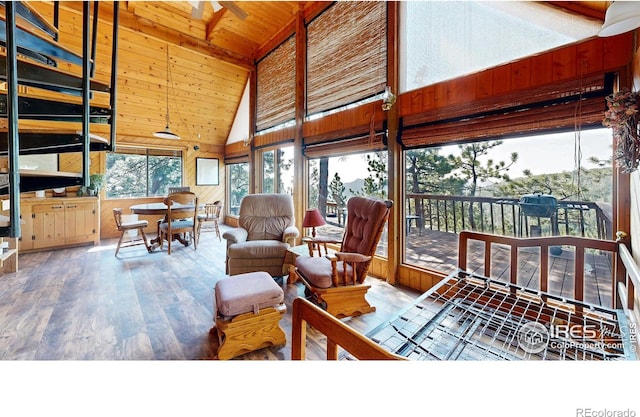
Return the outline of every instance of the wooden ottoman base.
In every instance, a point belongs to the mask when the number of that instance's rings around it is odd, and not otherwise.
[[[237,356],[266,347],[286,344],[286,336],[279,324],[280,320],[286,311],[286,306],[282,304],[277,306],[262,309],[256,314],[250,312],[231,317],[225,317],[218,313],[215,322],[216,326],[211,331],[217,331],[219,346],[217,354],[218,358],[222,360],[230,359]]]

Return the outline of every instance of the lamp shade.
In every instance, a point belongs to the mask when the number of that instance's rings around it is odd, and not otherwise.
[[[315,209],[311,209],[307,210],[303,219],[303,227],[307,228],[308,227],[312,227],[312,228],[321,226],[327,224],[317,208]]]
[[[181,139],[180,136],[179,136],[171,131],[168,125],[167,125],[164,130],[156,132],[154,132],[154,136],[159,138],[177,140]]]
[[[606,12],[605,21],[601,30],[599,31],[598,36],[603,37],[618,35],[640,27],[640,2],[636,1],[614,1],[608,8]]]

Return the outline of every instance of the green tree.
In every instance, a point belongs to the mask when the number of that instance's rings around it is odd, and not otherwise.
[[[494,148],[504,143],[500,140],[498,141],[476,142],[459,146],[461,151],[460,156],[455,158],[457,168],[459,169],[462,177],[467,181],[468,195],[475,196],[477,192],[479,182],[490,182],[496,180],[509,181],[509,177],[507,173],[512,165],[518,160],[518,153],[512,153],[509,162],[502,161],[496,162],[492,159],[487,159],[486,164],[482,166],[481,159],[488,154]],[[474,205],[472,201],[468,207],[469,224],[472,229],[476,228],[474,216]]]
[[[406,192],[416,194],[420,193],[454,195],[462,193],[465,181],[452,173],[456,167],[456,160],[452,155],[442,156],[439,149],[429,149],[422,149],[410,150],[406,152],[405,162],[406,166]]]
[[[335,173],[333,178],[329,186],[329,192],[331,197],[338,207],[342,208],[346,206],[346,200],[345,187],[338,173]]]
[[[345,212],[346,202],[347,198],[345,192],[345,187],[338,173],[335,173],[333,178],[329,186],[329,192],[331,197],[336,204],[337,208],[337,212],[336,215],[338,220],[338,224],[343,224],[343,215]]]
[[[368,175],[364,180],[363,190],[349,190],[351,194],[361,196],[375,196],[383,199],[387,197],[388,183],[387,152],[375,152],[370,154],[366,154],[365,157],[367,164]]]
[[[248,194],[249,186],[249,163],[237,163],[229,165],[229,183],[231,186],[229,190],[229,199],[230,197],[229,207],[234,208],[239,207],[240,201],[244,196]]]
[[[273,151],[262,152],[263,170],[263,178],[262,191],[265,193],[271,193],[275,192],[275,152]]]
[[[315,159],[309,162],[309,176],[308,199],[308,208],[319,208],[319,169]]]

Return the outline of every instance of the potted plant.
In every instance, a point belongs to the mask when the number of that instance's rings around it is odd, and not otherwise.
[[[638,113],[640,105],[640,93],[624,89],[606,97],[607,105],[607,109],[604,114],[603,126],[612,128],[614,137],[617,143],[616,156],[618,164],[624,173],[629,173],[636,170],[640,162],[640,139],[638,136]]]
[[[103,174],[91,174],[90,177],[90,183],[88,189],[89,195],[98,195],[100,191],[104,185],[105,180]]]

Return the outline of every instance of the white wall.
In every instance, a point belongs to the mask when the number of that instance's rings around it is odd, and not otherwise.
[[[228,144],[238,142],[248,138],[249,134],[249,82],[247,82],[244,92],[237,110],[236,115],[226,142]]]

